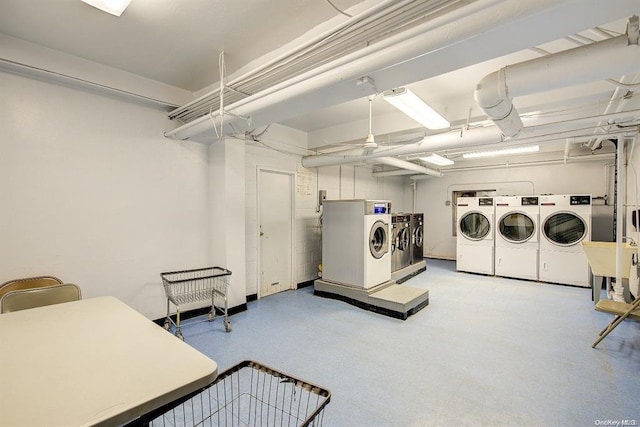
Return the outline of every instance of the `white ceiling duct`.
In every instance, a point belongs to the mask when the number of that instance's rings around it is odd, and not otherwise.
[[[375,159],[375,162],[385,164],[391,166],[398,167],[398,168],[412,171],[427,175],[440,177],[444,175],[436,170],[432,169],[407,161],[392,157],[383,157]]]
[[[627,34],[606,40],[589,44],[532,60],[505,67],[484,77],[478,84],[474,94],[475,100],[487,115],[502,131],[508,137],[516,137],[523,129],[523,123],[511,100],[515,97],[605,79],[637,71],[640,66],[640,57],[638,17],[634,16],[628,21]]]
[[[372,154],[363,155],[360,149],[343,151],[336,153],[306,156],[302,158],[302,166],[307,167],[316,167],[355,163],[365,161],[374,161],[378,158],[423,153],[446,149],[468,147],[504,142],[504,137],[501,130],[495,126],[468,129],[462,133],[458,130],[427,136],[417,143],[375,150]],[[603,115],[584,117],[557,122],[546,122],[542,120],[538,120],[539,125],[524,127],[518,138],[517,143],[528,142],[543,138],[563,139],[573,137],[588,137],[592,135],[593,128],[601,120],[612,120],[625,119],[640,114],[640,109]],[[638,132],[635,128],[626,131],[630,133]]]

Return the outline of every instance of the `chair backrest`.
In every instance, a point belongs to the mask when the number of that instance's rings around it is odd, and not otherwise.
[[[76,284],[59,284],[57,285],[21,290],[12,291],[7,293],[0,298],[0,313],[5,313],[43,306],[81,300],[81,290]]]
[[[44,287],[49,286],[53,286],[63,284],[61,280],[55,277],[51,276],[37,276],[39,277],[34,277],[12,280],[4,283],[0,285],[0,298],[5,294],[12,291]]]

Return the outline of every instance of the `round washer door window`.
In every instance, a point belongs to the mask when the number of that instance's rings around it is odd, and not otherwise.
[[[399,233],[398,240],[398,249],[403,250],[403,251],[408,249],[410,240],[410,235],[407,227],[401,229]]]
[[[479,212],[469,212],[462,217],[459,223],[460,231],[467,239],[474,240],[481,240],[489,234],[490,228],[490,223],[486,216]]]
[[[580,217],[573,213],[569,212],[558,212],[548,217],[545,221],[543,229],[545,237],[553,243],[562,246],[570,246],[578,243],[586,237],[587,227],[584,221]]]
[[[371,229],[369,237],[369,247],[371,254],[374,258],[379,259],[383,257],[388,251],[388,239],[387,224],[379,220],[374,223]]]
[[[414,242],[417,247],[422,247],[423,243],[423,228],[422,226],[418,226],[414,231]]]
[[[534,235],[535,227],[533,220],[527,215],[521,212],[512,212],[505,215],[500,219],[499,228],[500,235],[507,241],[515,243],[522,243],[527,241]]]

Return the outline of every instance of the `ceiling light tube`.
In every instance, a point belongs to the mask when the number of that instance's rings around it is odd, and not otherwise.
[[[402,87],[383,92],[383,99],[411,118],[425,127],[429,129],[444,129],[450,127],[450,123],[442,116],[434,110],[416,95],[406,88]]]
[[[80,0],[90,5],[103,11],[111,14],[116,16],[120,16],[128,6],[131,0]]]
[[[420,160],[433,164],[440,166],[444,166],[453,165],[454,161],[444,157],[438,155],[434,153],[429,156],[425,157],[420,157]]]
[[[492,150],[472,152],[463,154],[462,157],[466,159],[481,158],[494,157],[507,155],[522,154],[538,152],[539,150],[539,145],[532,145],[530,146],[510,147],[508,148]]]

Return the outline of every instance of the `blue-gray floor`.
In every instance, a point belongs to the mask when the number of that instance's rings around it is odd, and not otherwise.
[[[613,421],[633,420],[640,425],[640,322],[625,321],[594,349],[590,346],[600,331],[613,317],[594,311],[589,289],[585,289],[490,277],[455,272],[455,262],[427,259],[427,270],[404,284],[430,289],[430,305],[404,322],[359,309],[342,302],[313,296],[313,288],[285,292],[249,303],[247,311],[231,317],[233,331],[226,334],[219,319],[212,323],[188,321],[183,323],[184,340],[214,359],[222,370],[244,359],[253,359],[329,389],[333,395],[324,415],[324,426],[591,426]]]

